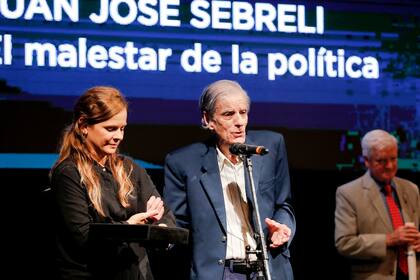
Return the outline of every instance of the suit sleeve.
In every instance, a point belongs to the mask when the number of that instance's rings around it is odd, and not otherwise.
[[[283,137],[281,137],[277,148],[278,154],[276,158],[276,170],[275,199],[275,207],[273,217],[273,219],[281,223],[287,225],[291,229],[292,233],[289,241],[286,246],[285,250],[291,242],[295,233],[296,228],[296,224],[294,211],[291,204],[291,190],[289,172],[288,164],[287,155],[286,149]]]
[[[165,185],[164,190],[164,197],[169,206],[172,210],[175,216],[177,225],[181,227],[189,229],[190,227],[190,218],[187,200],[187,196],[186,183],[182,176],[182,172],[180,168],[179,163],[169,154],[165,159],[164,176]]]
[[[351,194],[347,192],[342,188],[338,188],[336,194],[335,226],[335,244],[339,253],[347,257],[361,259],[372,260],[385,258],[387,253],[386,242],[386,234],[380,233],[366,233],[360,234],[357,225],[358,215],[369,215],[372,213],[358,213],[355,208]]]
[[[419,230],[420,226],[420,212],[419,214],[420,208],[420,200],[419,189],[417,185],[415,184],[411,184],[413,185],[414,193],[415,193],[413,196],[415,200],[413,204],[413,208],[412,212],[417,216],[417,223],[418,221],[417,227]]]

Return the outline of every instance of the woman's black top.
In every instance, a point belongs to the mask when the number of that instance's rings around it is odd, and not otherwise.
[[[112,279],[153,279],[146,251],[136,243],[110,241],[96,242],[89,241],[89,227],[91,223],[108,223],[113,224],[124,223],[132,215],[141,212],[146,212],[146,203],[151,196],[161,197],[144,168],[139,166],[127,157],[122,157],[126,168],[133,167],[130,178],[134,185],[134,193],[130,200],[130,206],[126,209],[120,204],[117,198],[118,185],[109,169],[94,164],[94,170],[99,177],[102,193],[102,205],[105,213],[105,217],[100,216],[89,199],[86,188],[81,182],[81,178],[74,162],[68,159],[59,164],[52,172],[51,185],[54,201],[54,210],[57,251],[56,259],[59,279],[99,279],[103,280]],[[165,206],[165,212],[159,223],[164,223],[171,227],[176,225],[173,213]]]

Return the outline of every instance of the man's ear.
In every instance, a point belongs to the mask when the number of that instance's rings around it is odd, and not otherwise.
[[[215,128],[212,128],[212,121],[210,119],[208,112],[204,111],[202,117],[203,123],[208,129],[212,130]]]
[[[206,118],[207,126],[210,131],[214,131],[215,129],[215,123],[207,113],[206,114]]]
[[[363,156],[365,167],[369,169],[370,164],[369,161],[368,157],[364,156]]]

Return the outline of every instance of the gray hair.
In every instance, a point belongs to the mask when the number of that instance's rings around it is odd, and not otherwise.
[[[377,129],[370,131],[364,135],[361,142],[362,148],[362,153],[364,157],[369,158],[372,153],[373,150],[377,149],[381,149],[385,147],[393,146],[397,146],[398,145],[398,141],[396,137],[385,131],[380,129]]]
[[[212,118],[215,112],[215,106],[216,102],[221,96],[229,94],[235,91],[239,91],[244,94],[247,99],[248,103],[248,110],[250,106],[250,99],[247,93],[236,81],[228,80],[219,80],[212,83],[205,88],[202,93],[200,97],[199,103],[200,111],[202,115],[201,124],[204,129],[208,129],[208,124],[205,118],[205,112],[209,118]]]

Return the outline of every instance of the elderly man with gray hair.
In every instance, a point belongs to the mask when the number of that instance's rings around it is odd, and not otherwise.
[[[252,155],[251,159],[253,167],[253,176],[261,223],[268,246],[268,261],[271,273],[271,279],[284,280],[294,279],[289,259],[289,247],[295,232],[295,218],[291,203],[290,183],[285,144],[282,135],[268,131],[246,131],[250,106],[250,100],[244,89],[236,82],[228,80],[219,80],[205,88],[200,99],[201,121],[203,127],[212,133],[208,141],[195,143],[168,154],[165,163],[165,179],[164,196],[168,205],[174,212],[178,226],[190,229],[192,242],[192,257],[190,269],[190,279],[208,280],[237,279],[255,279],[258,266],[254,267],[256,256],[247,254],[246,248],[256,251],[258,243],[254,236],[257,222],[253,213],[256,204],[251,194],[249,181],[245,174],[245,164],[242,159],[230,151],[231,145],[237,143],[266,146],[270,152],[265,156]]]
[[[420,219],[420,204],[419,189],[414,183],[396,176],[398,165],[398,141],[394,136],[383,130],[378,129],[368,132],[362,139],[362,148],[365,166],[369,169],[363,176],[338,188],[336,192],[335,227],[335,242],[338,252],[350,259],[351,265],[351,279],[392,280],[399,280],[408,279],[407,247],[411,246],[416,253],[420,252],[420,234],[418,230]],[[420,262],[417,260],[417,279],[420,279]]]

